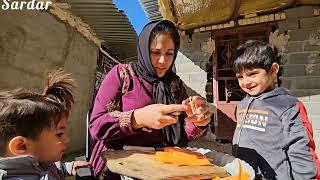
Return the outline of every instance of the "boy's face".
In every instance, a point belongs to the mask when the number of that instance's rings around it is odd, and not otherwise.
[[[260,68],[246,69],[239,73],[236,73],[236,77],[238,78],[238,81],[241,88],[243,90],[250,95],[253,96],[259,95],[269,89],[273,89],[274,87],[274,80],[279,69],[279,65],[276,63],[274,63],[268,73],[265,69]]]
[[[69,142],[69,138],[67,134],[67,118],[62,118],[64,119],[61,119],[57,126],[52,125],[51,128],[44,129],[37,140],[30,140],[29,147],[30,149],[29,154],[35,156],[39,162],[55,162],[61,160],[62,156],[65,152],[68,144]]]

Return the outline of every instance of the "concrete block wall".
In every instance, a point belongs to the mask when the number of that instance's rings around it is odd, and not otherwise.
[[[320,110],[319,112],[320,104],[320,16],[313,16],[313,6],[302,6],[286,10],[286,20],[278,23],[280,32],[287,33],[290,37],[288,43],[287,51],[284,55],[283,53],[284,73],[282,77],[283,81],[282,85],[290,90],[292,94],[298,97],[304,104],[307,110],[309,118],[313,126],[314,133],[317,149],[317,154],[320,155]]]
[[[199,95],[205,98],[206,96],[206,90],[207,76],[206,67],[210,60],[211,53],[203,50],[202,45],[203,43],[207,42],[211,35],[208,31],[204,33],[194,33],[192,36],[192,40],[189,39],[189,36],[186,35],[181,37],[181,44],[180,49],[175,62],[177,73],[183,81],[187,87],[189,95]]]
[[[213,90],[212,83],[212,79],[208,79],[208,72],[213,69],[210,65],[211,61],[212,50],[214,49],[214,45],[211,40],[211,32],[201,32],[192,34],[192,39],[187,35],[181,36],[181,44],[180,49],[175,62],[177,73],[184,83],[187,90],[189,96],[197,95],[204,98],[208,97],[211,98],[206,100],[209,102],[213,102],[212,92]],[[208,142],[212,143],[216,139],[211,130],[213,127],[209,127],[207,133],[203,137],[196,141],[195,141],[193,145],[199,147],[203,147],[203,142]],[[216,112],[216,109],[213,103],[209,103],[212,112]],[[214,121],[215,114],[213,115],[211,119]]]
[[[98,47],[93,42],[86,39],[83,35],[48,12],[42,11],[35,11],[23,10],[21,11],[0,11],[0,90],[8,90],[18,88],[26,88],[32,90],[41,91],[43,87],[43,75],[47,72],[55,69],[62,68],[67,72],[71,73],[77,84],[76,104],[70,118],[70,130],[71,142],[69,151],[77,151],[85,147],[86,124],[85,119],[88,109],[94,86],[97,56]]]

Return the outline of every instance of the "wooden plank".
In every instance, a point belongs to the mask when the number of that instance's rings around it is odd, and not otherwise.
[[[222,168],[218,166],[214,165],[204,166],[179,166],[172,164],[162,163],[155,158],[155,151],[131,151],[120,150],[116,151],[107,151],[102,154],[103,159],[106,161],[107,166],[109,170],[115,173],[135,178],[152,180],[157,179],[171,179],[169,180],[178,179],[190,179],[194,178],[201,179],[210,179],[213,177],[226,177],[227,175],[226,171]]]
[[[281,17],[279,13],[276,13],[275,16],[275,20],[280,20],[281,18]]]

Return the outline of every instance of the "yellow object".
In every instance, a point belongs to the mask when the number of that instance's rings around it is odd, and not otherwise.
[[[192,151],[187,149],[183,149],[172,147],[165,147],[164,150],[164,152],[182,152],[188,154],[197,156],[199,158],[206,158],[206,156],[200,153]]]
[[[249,180],[250,178],[249,174],[243,170],[242,166],[241,165],[240,161],[238,161],[239,167],[239,171],[238,176],[231,176],[222,178],[218,177],[213,178],[212,180]]]
[[[276,12],[280,12],[286,9],[300,5],[320,5],[320,0],[252,0],[192,0],[158,0],[160,11],[163,18],[173,21],[175,23],[179,30],[192,30],[196,28],[204,27],[214,25],[223,24],[243,17],[241,16],[260,15],[266,15],[271,14]]]
[[[157,160],[158,160],[164,163],[175,164],[179,166],[198,166],[209,165],[211,164],[209,160],[204,157],[201,157],[193,154],[189,154],[184,152],[173,151],[169,151],[171,152],[156,152],[155,156]]]

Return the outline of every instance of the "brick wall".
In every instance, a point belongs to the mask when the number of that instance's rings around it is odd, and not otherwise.
[[[314,16],[312,6],[303,6],[286,10],[286,15],[287,19],[278,23],[280,32],[286,33],[290,36],[288,44],[287,51],[283,56],[284,67],[283,82],[283,86],[289,89],[293,95],[297,96],[305,105],[307,109],[309,118],[313,126],[317,149],[317,154],[320,155],[319,147],[320,143],[320,16]]]

